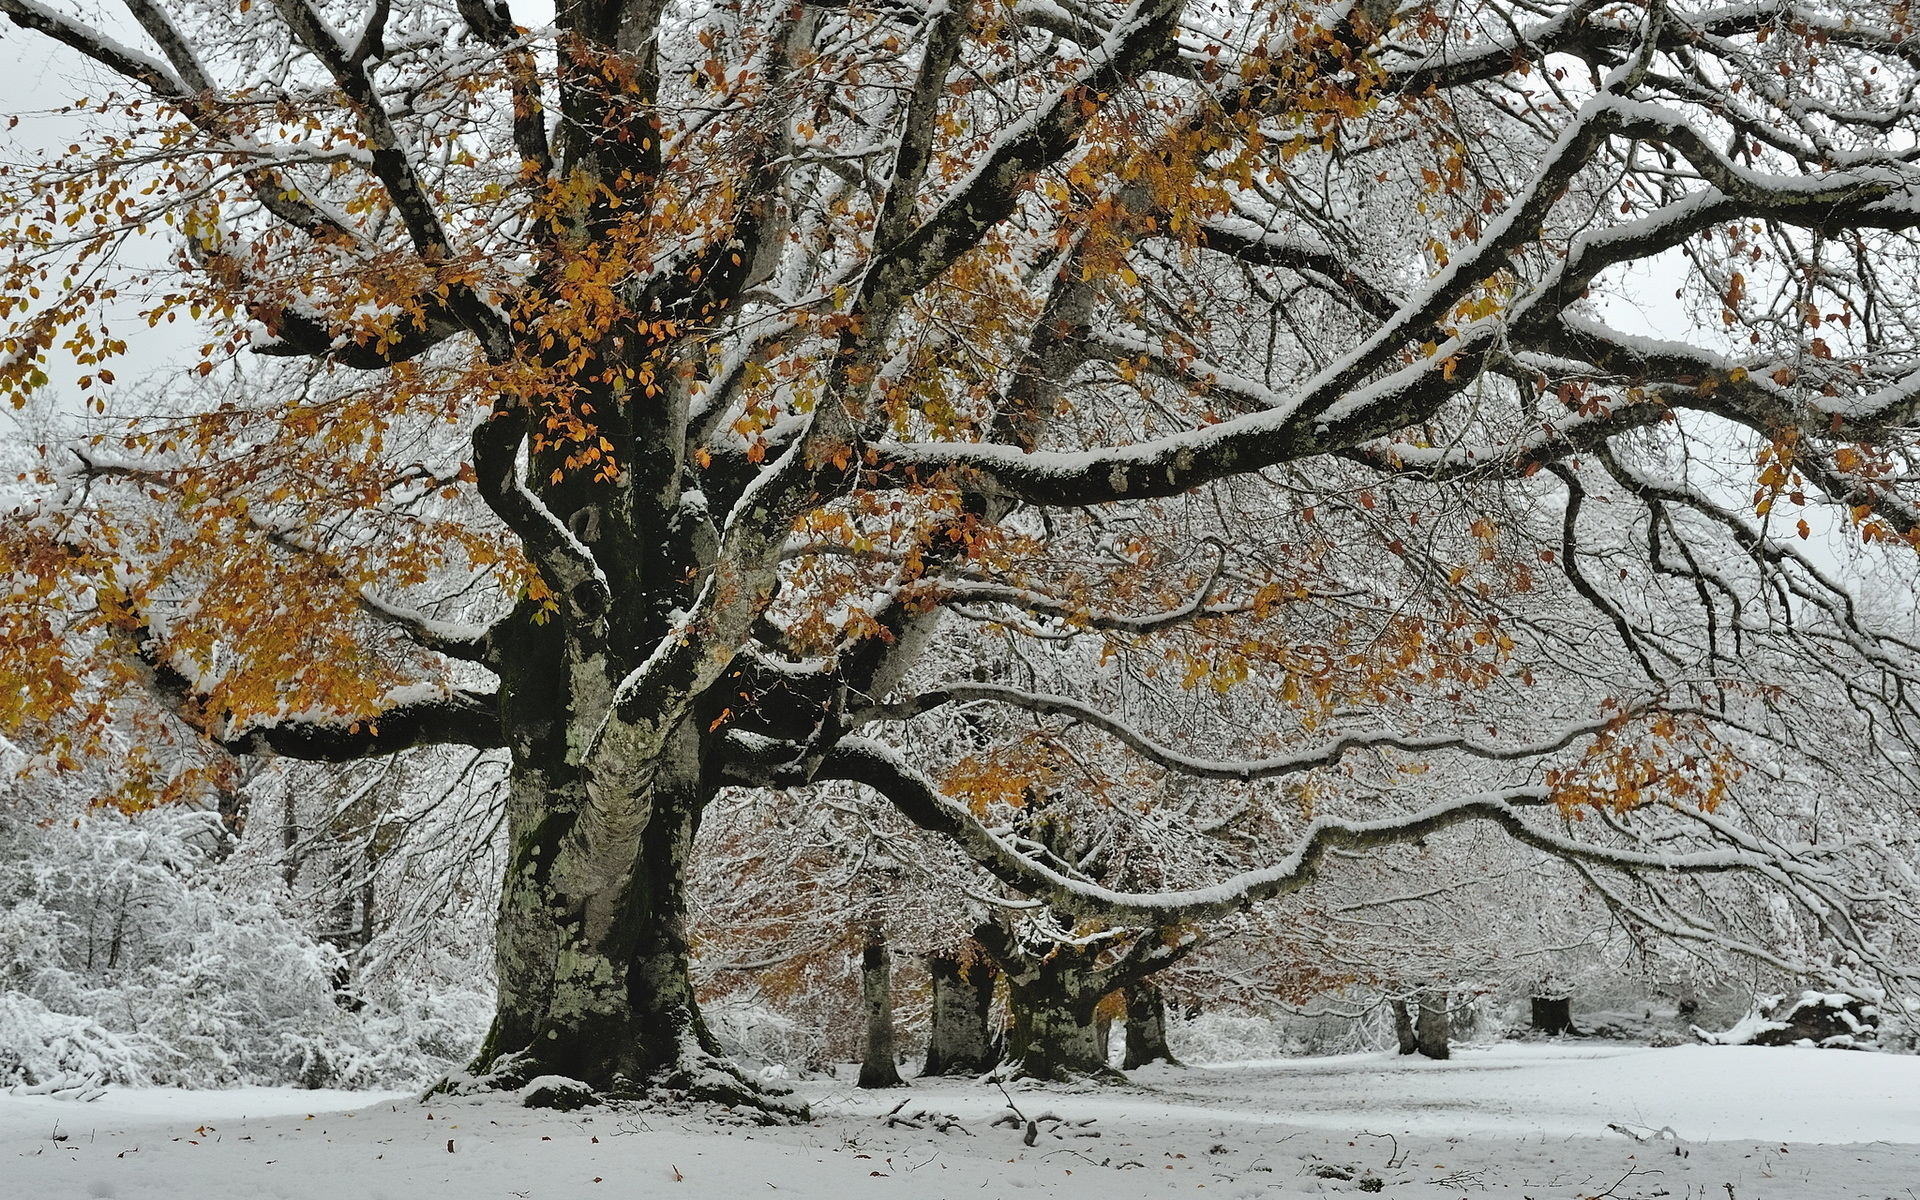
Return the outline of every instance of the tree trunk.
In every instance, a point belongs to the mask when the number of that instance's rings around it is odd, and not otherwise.
[[[1095,967],[1102,955],[1126,945],[1120,940],[1101,938],[1071,943],[1053,942],[1034,947],[1023,946],[1007,929],[989,922],[976,928],[974,937],[1006,974],[1012,1020],[1008,1035],[1007,1058],[1017,1063],[1022,1077],[1063,1081],[1090,1075],[1120,1078],[1106,1057],[1096,1024],[1101,1016],[1118,1016],[1120,1008],[1102,1012],[1102,1002],[1118,1003],[1122,990],[1141,986],[1148,975],[1171,965],[1198,941],[1171,942],[1161,930],[1136,935],[1130,948],[1105,966]]]
[[[516,769],[511,785],[514,850],[502,896],[497,953],[500,989],[497,1014],[478,1063],[498,1070],[508,1056],[516,1056],[515,1075],[559,1074],[601,1089],[638,1086],[675,1067],[690,1052],[716,1052],[693,1004],[686,948],[684,866],[695,817],[683,806],[656,801],[630,877],[581,902],[556,888],[550,868],[584,796],[564,805],[536,773]]]
[[[999,1046],[989,1024],[994,983],[999,971],[978,947],[970,944],[958,953],[929,955],[926,963],[932,982],[932,1010],[928,1052],[923,1076],[978,1075],[989,1071],[1000,1062]]]
[[[1064,1081],[1087,1075],[1105,1074],[1111,1070],[1097,1041],[1093,1009],[1099,996],[1075,995],[1073,972],[1045,972],[1041,977],[1024,983],[1010,975],[1010,1004],[1013,1020],[1008,1036],[1008,1057],[1019,1065],[1020,1075],[1031,1078]]]
[[[1088,1075],[1104,1075],[1112,1072],[1097,1036],[1096,1009],[1106,989],[1091,968],[1092,956],[1078,947],[1060,946],[1044,958],[1027,957],[1019,969],[1006,963],[1012,1024],[1008,1034],[1008,1058],[1019,1064],[1020,1075],[1027,1077],[1062,1081]]]
[[[1419,1053],[1431,1059],[1444,1060],[1450,1058],[1448,1003],[1448,993],[1443,990],[1427,990],[1420,994],[1419,1011],[1414,1031]]]
[[[559,1075],[616,1096],[659,1087],[730,1105],[746,1105],[784,1116],[805,1116],[805,1106],[774,1100],[744,1078],[724,1055],[699,1014],[689,973],[686,870],[703,800],[698,737],[685,721],[655,762],[631,776],[651,799],[629,869],[596,876],[579,865],[572,836],[593,807],[581,772],[567,764],[535,765],[516,752],[507,801],[512,850],[502,892],[496,947],[498,994],[495,1019],[471,1071],[494,1087],[516,1088],[541,1075]]]
[[[1534,1030],[1549,1035],[1571,1035],[1576,1032],[1571,1022],[1570,997],[1553,997],[1533,996],[1531,1000],[1531,1023]]]
[[[1122,1069],[1130,1071],[1157,1061],[1180,1065],[1168,1046],[1166,1034],[1166,1009],[1164,997],[1151,983],[1138,983],[1126,989],[1125,1054]]]
[[[1390,1003],[1399,1054],[1408,1055],[1415,1053],[1419,1049],[1414,1026],[1405,998],[1395,998]]]
[[[891,956],[884,930],[875,925],[867,929],[862,954],[861,980],[866,1022],[865,1054],[857,1083],[860,1088],[882,1088],[904,1086],[895,1063],[895,1043],[891,994]]]

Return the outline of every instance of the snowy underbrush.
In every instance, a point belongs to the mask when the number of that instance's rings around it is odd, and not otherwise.
[[[1290,1058],[1314,1052],[1311,1047],[1328,1042],[1339,1044],[1348,1040],[1336,1033],[1301,1027],[1307,1022],[1296,1023],[1250,1015],[1204,1012],[1190,1020],[1173,1018],[1167,1024],[1168,1046],[1180,1062],[1197,1065]]]
[[[394,1006],[346,996],[334,986],[344,977],[340,952],[305,931],[268,893],[239,885],[219,869],[225,835],[211,813],[159,809],[132,819],[107,811],[44,827],[0,817],[0,1085],[43,1090],[103,1083],[215,1088],[252,1084],[350,1088],[409,1085],[443,1070],[467,1050],[489,1007],[486,996],[462,990]]]
[[[1317,1011],[1252,1014],[1230,1010],[1204,1011],[1186,1020],[1171,1014],[1167,1027],[1169,1047],[1180,1061],[1197,1065],[1345,1054],[1383,1050],[1396,1044],[1391,1014],[1382,996],[1368,992],[1332,993],[1320,1000]],[[1462,990],[1449,997],[1451,1037],[1454,1044],[1488,1044],[1504,1040],[1514,1029],[1497,998]]]
[[[827,1061],[828,1048],[821,1032],[768,1004],[751,997],[728,996],[703,1006],[702,1016],[724,1053],[735,1061],[759,1071],[762,1075],[805,1076]]]

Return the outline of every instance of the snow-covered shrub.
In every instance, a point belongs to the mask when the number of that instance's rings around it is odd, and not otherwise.
[[[1180,1062],[1197,1065],[1242,1061],[1254,1061],[1296,1056],[1307,1052],[1299,1030],[1286,1028],[1279,1022],[1267,1017],[1216,1012],[1204,1012],[1189,1021],[1171,1016],[1166,1027],[1169,1047]]]
[[[138,1036],[128,1039],[114,1034],[89,1017],[55,1012],[31,996],[0,990],[0,1084],[24,1085],[35,1088],[68,1083],[109,1083],[137,1085],[149,1082],[143,1066],[153,1053]]]
[[[1807,990],[1789,1003],[1784,996],[1761,996],[1753,1009],[1730,1029],[1715,1034],[1694,1025],[1692,1032],[1708,1044],[1773,1046],[1804,1045],[1844,1049],[1872,1049],[1879,1033],[1880,1015],[1877,1008],[1851,995]]]
[[[828,1051],[821,1033],[750,993],[727,996],[704,1006],[702,1016],[724,1052],[738,1062],[759,1068],[778,1067],[797,1074],[825,1067]]]
[[[340,952],[313,937],[264,890],[232,886],[217,861],[227,836],[211,813],[163,808],[130,818],[108,810],[43,826],[0,816],[0,1085],[41,1083],[54,1076],[206,1088],[253,1084],[359,1087],[410,1083],[443,1069],[468,1040],[452,1031],[477,1025],[469,996],[403,1013],[365,1004],[355,1012],[336,989],[342,964]]]

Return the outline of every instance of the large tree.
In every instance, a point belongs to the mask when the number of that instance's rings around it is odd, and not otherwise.
[[[683,879],[700,810],[719,788],[857,781],[1060,915],[1139,929],[1177,928],[1303,887],[1328,853],[1410,841],[1476,819],[1598,871],[1768,869],[1813,908],[1844,909],[1830,874],[1724,827],[1716,727],[1763,725],[1780,692],[1747,679],[1742,638],[1865,662],[1833,692],[1904,720],[1904,653],[1793,538],[1794,506],[1835,508],[1822,539],[1920,537],[1905,454],[1915,400],[1916,50],[1903,3],[1283,3],[568,0],[539,28],[498,0],[125,1],[124,16],[0,0],[12,23],[91,59],[113,88],[83,105],[92,134],[65,155],[8,170],[0,389],[21,403],[70,362],[95,410],[82,444],[35,467],[7,527],[3,722],[59,763],[153,695],[217,750],[344,760],[448,742],[510,752],[509,859],[498,925],[498,1011],[478,1068],[743,1095],[698,1019],[688,980]],[[1340,821],[1301,790],[1296,847],[1209,889],[1134,895],[1102,887],[987,816],[1043,782],[1003,745],[961,765],[914,763],[914,719],[953,705],[994,706],[1102,732],[1143,764],[1238,789],[1375,760],[1492,763]],[[1060,691],[915,668],[934,637],[1026,636],[1081,662],[1118,654],[1137,689]],[[1705,313],[1693,341],[1629,336],[1596,304],[1635,262],[1659,259]],[[114,381],[122,323],[202,322],[204,362],[159,394]],[[1268,729],[1197,720],[1182,700],[1253,679]],[[1529,617],[1504,599],[1560,572],[1572,614]],[[1689,600],[1687,621],[1621,587],[1613,572]],[[1245,761],[1167,742],[1230,734]],[[124,249],[175,238],[162,268]]]

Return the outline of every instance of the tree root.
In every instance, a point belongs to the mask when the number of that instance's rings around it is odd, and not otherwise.
[[[421,1096],[423,1102],[437,1096],[462,1096],[505,1093],[517,1095],[525,1107],[566,1111],[601,1105],[613,1107],[645,1103],[716,1105],[761,1125],[796,1124],[810,1121],[810,1107],[792,1096],[792,1089],[751,1079],[730,1060],[699,1047],[687,1047],[678,1062],[639,1082],[620,1075],[606,1088],[596,1088],[580,1080],[541,1071],[538,1062],[524,1052],[500,1056],[484,1073],[454,1072],[441,1079]]]
[[[810,1121],[810,1108],[805,1102],[793,1097],[792,1089],[750,1079],[732,1061],[701,1049],[683,1054],[681,1062],[654,1078],[650,1092],[655,1098],[679,1098],[718,1105],[746,1116],[763,1125],[800,1124]]]

